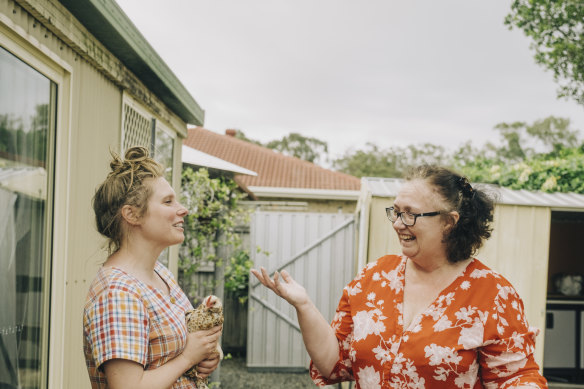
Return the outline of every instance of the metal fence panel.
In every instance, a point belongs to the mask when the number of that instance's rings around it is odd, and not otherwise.
[[[343,287],[354,277],[355,261],[355,239],[354,216],[350,214],[339,214],[276,212],[258,212],[252,216],[250,241],[254,268],[265,267],[271,274],[277,270],[287,270],[295,280],[304,286],[315,304],[327,321],[331,321],[342,293]],[[285,371],[304,370],[308,367],[309,359],[302,340],[295,311],[291,306],[259,283],[253,276],[250,282],[250,294],[248,318],[247,363],[248,368],[260,370],[264,369]]]

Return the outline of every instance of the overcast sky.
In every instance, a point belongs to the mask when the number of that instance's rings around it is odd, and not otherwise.
[[[502,22],[510,7],[511,0],[410,0],[189,0],[116,0],[120,6],[205,111],[205,128],[222,134],[228,128],[241,129],[248,137],[266,142],[296,132],[328,141],[331,157],[339,156],[349,148],[361,148],[369,141],[383,147],[431,142],[453,148],[468,140],[477,146],[497,136],[493,126],[499,122],[532,121],[552,115],[570,118],[574,128],[584,129],[584,108],[571,101],[558,100],[551,72],[535,64],[528,40],[520,30],[508,30]]]

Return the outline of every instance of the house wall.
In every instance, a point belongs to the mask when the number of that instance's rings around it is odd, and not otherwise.
[[[52,257],[50,318],[48,323],[50,332],[49,355],[48,388],[90,388],[82,350],[82,310],[88,288],[100,264],[105,260],[104,241],[95,230],[91,200],[96,187],[106,177],[109,167],[110,149],[119,153],[121,141],[122,100],[124,93],[129,93],[157,118],[178,134],[186,134],[186,124],[171,112],[111,55],[58,2],[45,0],[36,2],[0,0],[0,45],[56,83],[58,88],[57,104],[53,226],[51,252]],[[178,177],[180,170],[180,138],[175,149],[175,187],[180,184]],[[171,251],[171,262],[176,262],[177,251],[175,247]],[[94,49],[82,53],[83,47]]]
[[[537,338],[536,359],[541,367],[543,360],[543,339],[545,324],[546,290],[548,267],[550,224],[551,213],[549,208],[505,205],[496,205],[495,209],[492,236],[475,256],[483,262],[506,277],[513,285],[523,299],[528,320],[531,325],[542,330]],[[393,229],[385,214],[385,207],[393,203],[393,198],[372,197],[370,205],[368,248],[367,262],[375,260],[385,254],[401,254],[399,242]]]

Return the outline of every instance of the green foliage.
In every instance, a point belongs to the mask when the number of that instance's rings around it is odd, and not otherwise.
[[[495,127],[501,132],[502,146],[498,147],[490,143],[481,150],[474,149],[469,142],[459,150],[458,157],[454,158],[454,167],[474,182],[491,183],[514,189],[539,190],[549,192],[569,192],[584,193],[584,145],[578,147],[578,131],[570,128],[570,119],[550,117],[528,124],[524,122],[500,123]]]
[[[287,155],[293,156],[300,159],[315,163],[320,160],[322,156],[328,153],[328,144],[325,142],[316,138],[310,137],[306,137],[298,133],[291,133],[280,140],[274,140],[266,144],[265,147],[275,150]]]
[[[511,6],[511,12],[505,19],[505,24],[511,28],[516,27],[523,30],[526,36],[532,39],[531,47],[535,52],[535,59],[537,63],[552,71],[555,80],[559,85],[558,96],[572,98],[584,105],[584,2],[580,0],[514,0]]]
[[[298,133],[291,133],[279,140],[273,140],[267,143],[263,144],[259,141],[248,138],[242,131],[236,130],[235,137],[279,152],[283,154],[291,156],[314,163],[323,162],[327,160],[328,150],[328,143],[319,139],[311,137],[306,137]]]
[[[510,163],[522,161],[527,158],[532,158],[539,154],[549,153],[555,150],[574,147],[577,145],[577,130],[570,130],[570,120],[565,118],[559,118],[551,116],[541,120],[537,120],[531,125],[524,122],[504,123],[499,123],[494,128],[499,131],[502,141],[502,146],[498,147],[488,142],[485,152],[493,154],[494,159],[500,162],[506,162]]]
[[[460,169],[471,181],[496,184],[513,189],[537,190],[547,192],[572,192],[584,194],[584,143],[581,147],[565,148],[546,154],[541,154],[516,164],[494,163],[485,159],[480,160],[476,163],[465,166]]]
[[[18,156],[18,159],[24,161],[28,164],[38,165],[42,165],[46,159],[47,145],[47,139],[49,132],[49,125],[48,121],[49,115],[49,108],[48,104],[40,104],[35,107],[35,114],[27,118],[19,117],[15,117],[8,115],[0,115],[0,151],[12,156]]]
[[[251,143],[262,146],[262,143],[256,140],[251,139],[246,136],[241,130],[236,130],[235,134],[235,138],[246,141],[250,143]]]
[[[231,257],[225,269],[225,282],[224,284],[225,290],[235,295],[242,304],[246,302],[248,297],[248,288],[249,276],[253,263],[250,259],[249,252],[241,250]]]
[[[384,150],[372,143],[367,143],[365,149],[361,150],[350,150],[346,152],[344,156],[333,161],[333,167],[338,170],[357,177],[402,177],[409,167],[424,163],[433,163],[444,165],[450,163],[450,156],[448,156],[444,147],[427,143],[417,146],[411,145],[403,147],[392,147]]]
[[[196,296],[196,288],[192,276],[202,264],[213,262],[217,266],[224,266],[224,259],[216,255],[219,246],[228,246],[235,250],[241,246],[241,240],[235,229],[237,225],[248,222],[249,212],[240,206],[240,202],[246,195],[237,190],[237,186],[233,180],[225,178],[209,178],[209,173],[205,168],[195,171],[189,167],[182,170],[182,183],[181,200],[184,206],[189,210],[189,214],[185,217],[185,240],[181,248],[179,258],[179,271],[178,278],[185,292],[194,300],[198,300],[200,296]],[[247,280],[237,274],[242,268],[234,268],[229,277],[230,287],[239,290],[247,289]],[[235,256],[239,258],[245,254],[242,250]],[[244,285],[238,283],[244,281]],[[236,258],[235,263],[239,264]]]

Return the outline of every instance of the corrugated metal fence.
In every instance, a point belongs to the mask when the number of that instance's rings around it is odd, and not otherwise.
[[[331,321],[342,293],[343,287],[355,276],[355,224],[353,215],[349,214],[297,213],[287,212],[257,212],[252,216],[250,243],[255,268],[265,267],[272,275],[273,271],[286,269],[294,279],[304,286],[315,304],[327,321]],[[295,310],[284,301],[259,283],[254,276],[250,283],[250,293],[248,319],[247,358],[247,368],[259,370],[267,369],[285,371],[304,370],[308,368],[309,359],[303,343],[297,320]],[[256,248],[263,250],[256,253]]]

